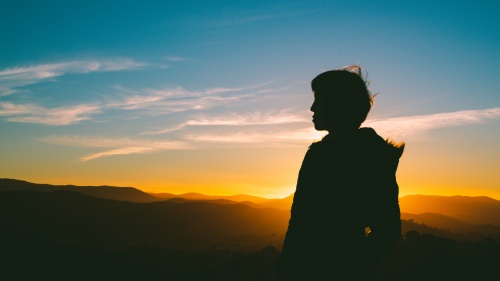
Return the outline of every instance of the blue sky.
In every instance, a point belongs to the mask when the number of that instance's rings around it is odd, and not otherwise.
[[[499,4],[495,1],[104,1],[0,1],[0,143],[0,176],[52,183],[132,185],[145,190],[170,192],[243,193],[267,196],[281,196],[292,192],[298,169],[308,143],[322,136],[312,129],[309,108],[313,98],[308,82],[323,71],[357,63],[367,70],[372,92],[379,93],[366,125],[374,127],[382,136],[408,142],[398,175],[402,193],[487,195],[500,198],[499,174],[500,112]]]

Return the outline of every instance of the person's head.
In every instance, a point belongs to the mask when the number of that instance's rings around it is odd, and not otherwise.
[[[327,71],[320,74],[312,80],[311,84],[315,100],[310,110],[314,112],[313,121],[316,130],[339,131],[358,129],[365,120],[373,104],[372,96],[367,86],[368,82],[365,81],[361,75],[361,70],[359,66],[349,66],[342,69]]]

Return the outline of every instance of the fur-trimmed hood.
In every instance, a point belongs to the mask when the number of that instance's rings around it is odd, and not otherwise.
[[[327,135],[320,141],[313,143],[309,148],[309,153],[310,157],[321,159],[328,162],[333,161],[340,161],[344,163],[352,163],[352,165],[356,165],[358,169],[372,169],[369,173],[373,173],[385,171],[392,173],[396,172],[400,158],[404,152],[405,144],[402,142],[396,142],[389,139],[385,140],[375,132],[372,128],[365,127],[357,130],[353,134],[337,138],[332,134]]]
[[[388,139],[384,139],[376,133],[374,129],[367,127],[363,127],[359,129],[354,134],[338,140],[330,134],[325,136],[321,141],[315,142],[309,147],[312,149],[323,149],[320,147],[328,147],[334,142],[346,145],[346,148],[353,149],[358,149],[362,151],[368,150],[373,151],[384,151],[393,159],[398,160],[403,154],[405,146],[405,142],[398,142]]]

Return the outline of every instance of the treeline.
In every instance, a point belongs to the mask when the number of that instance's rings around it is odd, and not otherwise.
[[[257,209],[242,205],[221,205],[205,203],[176,203],[172,202],[136,203],[99,199],[66,191],[62,192],[42,193],[27,191],[8,191],[0,193],[0,280],[248,280],[271,281],[276,279],[273,267],[282,246],[287,220],[286,212],[270,209]],[[500,233],[493,230],[473,233],[457,233],[409,221],[403,221],[403,235],[394,251],[384,260],[379,269],[380,280],[388,281],[439,280],[500,280],[500,244],[498,238]]]
[[[479,240],[466,242],[460,242],[426,233],[422,234],[414,230],[407,232],[399,242],[395,250],[384,260],[379,269],[379,274],[380,280],[388,281],[405,280],[411,281],[424,280],[499,280],[500,276],[500,244],[489,238],[483,240]]]
[[[451,239],[458,242],[474,242],[483,240],[487,239],[491,239],[497,243],[500,243],[500,225],[480,225],[472,226],[460,229],[447,229],[433,226],[429,226],[423,223],[419,223],[412,220],[402,220],[402,234],[412,230],[415,230],[420,233],[426,233],[431,234],[435,236]]]
[[[93,244],[41,243],[35,244],[28,242],[16,245],[2,240],[0,258],[0,280],[250,280],[269,281],[276,280],[273,266],[280,252],[276,246],[265,246],[257,250],[247,251],[238,251],[237,247],[222,249],[214,247],[210,250],[172,250],[159,246],[134,246],[119,248]],[[394,251],[384,260],[379,269],[379,280],[387,281],[446,280],[500,280],[500,245],[491,239],[473,242],[458,242],[429,234],[421,234],[416,231],[409,231],[400,241]],[[247,240],[241,236],[242,242]]]

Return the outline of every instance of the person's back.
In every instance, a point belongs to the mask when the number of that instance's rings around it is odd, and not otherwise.
[[[312,81],[315,94],[315,102],[313,106],[315,128],[319,130],[327,130],[331,133],[321,141],[311,145],[304,159],[300,172],[291,213],[292,214],[282,252],[276,267],[280,280],[349,280],[376,279],[376,265],[392,248],[399,238],[400,232],[400,216],[398,202],[398,188],[395,177],[398,161],[404,146],[386,142],[370,128],[358,128],[365,118],[371,105],[371,98],[363,81],[366,97],[358,92],[354,92],[362,97],[338,99],[341,94],[353,94],[349,88],[355,88],[360,84],[353,86],[352,82],[337,79],[357,79],[364,81],[357,74],[346,71],[334,71],[319,76]],[[329,98],[324,95],[334,95],[335,106],[331,105]],[[369,103],[368,108],[358,105],[367,99]],[[360,114],[352,111],[362,107],[365,111]],[[365,231],[366,226],[373,231],[367,235]],[[340,90],[345,93],[334,92]]]

